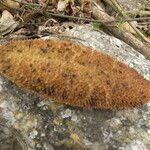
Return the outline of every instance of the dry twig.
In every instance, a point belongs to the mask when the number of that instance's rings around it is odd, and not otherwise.
[[[149,39],[146,38],[140,31],[141,30],[138,30],[132,22],[128,21],[129,25],[136,31],[137,35],[138,35],[146,42],[150,44],[150,43]],[[111,0],[111,1],[114,6],[115,8],[116,6],[116,8],[121,15],[126,18],[128,18],[128,17],[124,12],[120,6],[116,1],[117,0]]]
[[[107,24],[103,24],[102,26],[105,31],[110,33],[114,35],[116,37],[122,40],[126,43],[133,47],[136,50],[143,54],[146,58],[150,59],[150,46],[148,45],[143,44],[142,42],[133,35],[125,30],[118,27],[117,25],[113,24],[111,25],[113,26],[108,26]],[[93,2],[92,9],[92,13],[94,18],[97,19],[102,20],[100,19],[105,19],[106,21],[109,20],[115,20],[114,18],[110,16],[106,13],[104,14],[104,11],[102,14],[102,7]],[[103,16],[105,15],[105,17]]]

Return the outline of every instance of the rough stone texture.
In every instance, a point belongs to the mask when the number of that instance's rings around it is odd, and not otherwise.
[[[67,150],[71,149],[78,150],[109,150],[150,150],[150,104],[147,104],[141,107],[131,109],[123,110],[91,110],[59,105],[50,100],[46,102],[43,98],[36,96],[32,93],[19,88],[1,76],[0,81],[0,131],[0,146],[7,150],[9,149],[14,150],[12,144],[14,140],[17,145],[16,150],[24,149],[29,150],[37,149],[38,150]],[[146,78],[150,80],[150,61],[146,60],[143,56],[121,41],[113,37],[107,35],[102,32],[93,31],[90,26],[77,27],[67,32],[66,35],[81,38],[83,41],[77,40],[94,48],[102,50],[109,54],[114,56],[125,63],[138,70]],[[7,139],[11,137],[12,140],[8,140],[7,144],[8,148],[4,142],[3,138]]]
[[[117,0],[117,1],[124,9],[128,11],[139,10],[145,7],[146,7],[150,6],[150,1],[148,0],[127,0],[129,1],[121,0]]]

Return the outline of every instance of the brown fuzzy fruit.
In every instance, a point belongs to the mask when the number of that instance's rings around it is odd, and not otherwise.
[[[33,91],[38,94],[52,99],[57,102],[75,106],[91,108],[103,108],[107,109],[118,108],[125,108],[129,107],[138,106],[147,102],[150,101],[150,82],[142,77],[138,72],[113,58],[103,53],[84,46],[67,41],[59,40],[26,40],[22,41],[11,42],[5,45],[0,46],[0,74],[1,74],[9,79],[19,86]]]

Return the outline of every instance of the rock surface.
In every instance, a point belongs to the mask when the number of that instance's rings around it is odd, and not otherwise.
[[[124,110],[91,110],[59,105],[50,100],[46,101],[41,97],[39,97],[28,91],[19,88],[3,77],[0,77],[0,149],[7,150],[45,150],[67,150],[71,149],[78,150],[109,150],[107,149],[116,150],[150,150],[150,104],[147,104],[141,107]],[[73,37],[77,39],[79,38],[83,40],[76,40],[77,41],[97,49],[100,49],[104,51],[108,54],[115,57],[121,61],[136,69],[146,78],[150,80],[150,61],[146,60],[142,55],[134,50],[123,42],[111,36],[109,36],[102,32],[94,31],[91,26],[79,26],[65,33],[65,35]]]
[[[127,11],[137,11],[145,7],[149,7],[150,5],[150,1],[148,0],[128,0],[128,2],[124,0],[117,0],[118,3],[122,6],[123,6],[123,8]]]

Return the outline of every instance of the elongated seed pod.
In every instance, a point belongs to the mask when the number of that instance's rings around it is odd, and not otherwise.
[[[119,108],[124,108],[137,106],[141,105],[150,101],[150,82],[142,77],[137,71],[128,67],[128,66],[105,54],[92,49],[85,46],[68,41],[60,40],[26,40],[22,41],[16,41],[0,46],[0,74],[6,77],[12,81],[17,85],[23,88],[34,91],[34,92],[47,98],[51,98],[58,103],[62,103],[74,106],[84,107],[89,108],[102,108],[106,109]]]

